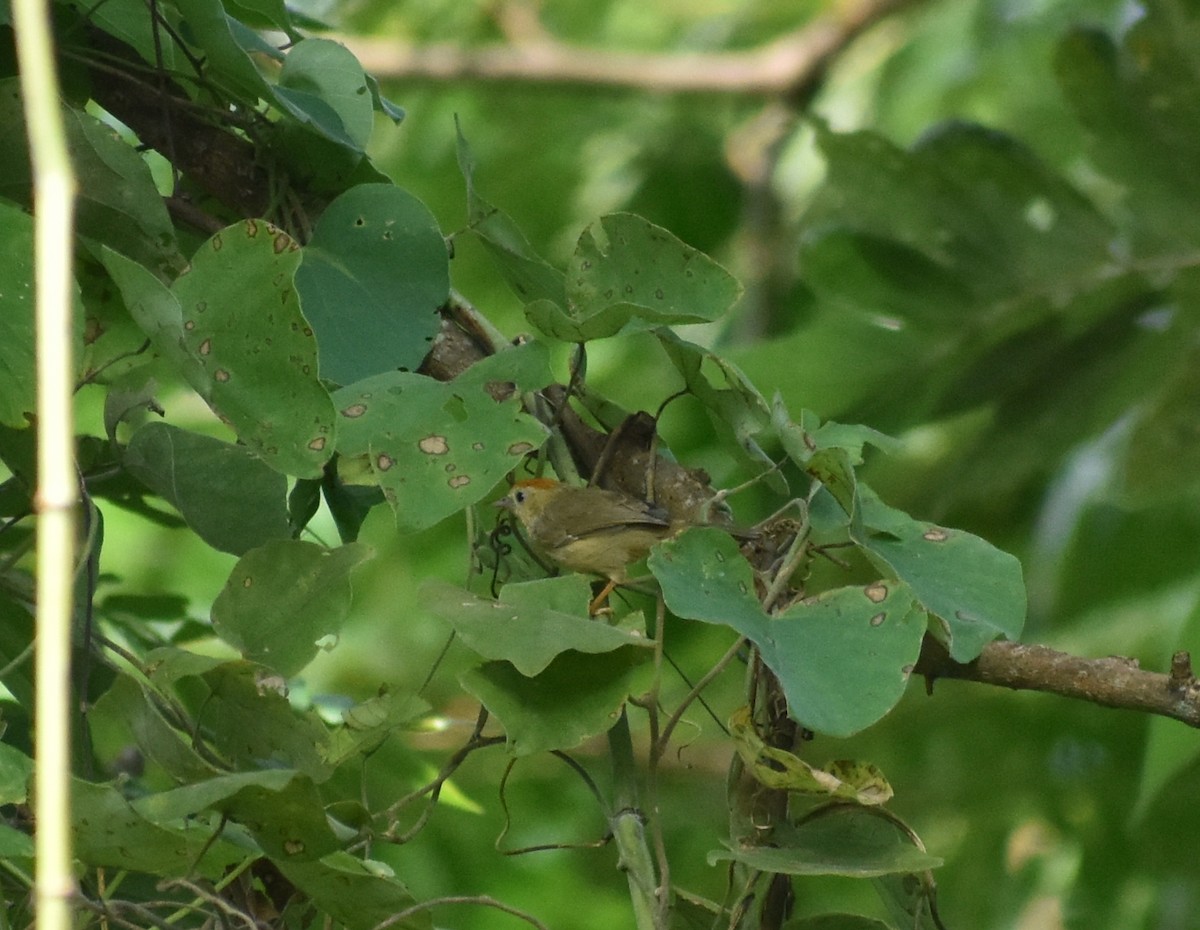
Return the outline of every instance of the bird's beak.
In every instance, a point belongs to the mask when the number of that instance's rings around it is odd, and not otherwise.
[[[499,509],[512,510],[512,502],[509,498],[505,497],[493,502],[492,506]]]

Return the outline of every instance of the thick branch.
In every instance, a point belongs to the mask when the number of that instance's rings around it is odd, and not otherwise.
[[[541,84],[597,86],[681,93],[715,93],[763,96],[789,96],[819,77],[831,58],[866,28],[906,4],[909,0],[858,0],[845,4],[834,4],[834,11],[762,47],[745,52],[640,54],[583,48],[543,38],[512,45],[467,49],[451,46],[406,47],[394,41],[352,37],[339,37],[369,72],[381,79],[420,79],[434,81],[484,80]]]
[[[1098,659],[1079,658],[1044,646],[1004,642],[989,643],[975,661],[963,664],[951,659],[941,644],[927,637],[915,672],[929,679],[950,678],[980,682],[1019,690],[1034,690],[1085,700],[1101,706],[1159,714],[1200,729],[1200,683],[1193,674],[1189,653],[1181,652],[1174,654],[1170,675],[1142,670],[1136,660],[1117,656]]]

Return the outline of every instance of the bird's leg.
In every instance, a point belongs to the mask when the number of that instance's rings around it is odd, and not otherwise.
[[[607,583],[598,595],[589,603],[588,612],[589,616],[595,616],[603,610],[607,610],[611,611],[611,608],[607,608],[603,606],[611,593],[617,585],[617,580],[609,579]]]

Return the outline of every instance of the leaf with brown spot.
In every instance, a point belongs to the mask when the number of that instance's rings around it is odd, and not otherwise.
[[[386,372],[336,392],[336,407],[343,412],[339,428],[340,474],[344,480],[380,485],[401,529],[422,529],[482,499],[529,452],[539,447],[546,438],[546,429],[522,410],[521,392],[540,389],[551,379],[545,347],[534,342],[481,360],[451,382],[439,382],[425,376],[403,372]],[[498,403],[486,388],[497,380],[515,383],[521,390]]]
[[[865,596],[862,586],[833,589],[795,604],[778,614],[766,615],[754,594],[754,572],[729,535],[713,528],[694,528],[655,547],[647,563],[659,582],[667,605],[677,616],[730,627],[754,642],[765,664],[776,674],[784,690],[791,717],[814,730],[836,736],[848,736],[875,722],[893,707],[905,690],[909,676],[907,670],[917,659],[926,627],[926,617],[907,585],[897,582],[877,586],[887,594],[878,600]]]
[[[280,473],[318,478],[333,449],[335,416],[329,396],[316,376],[316,344],[308,330],[291,283],[300,258],[296,251],[275,252],[272,237],[250,236],[246,222],[225,229],[195,253],[189,271],[167,288],[143,268],[109,249],[102,252],[103,263],[122,293],[131,314],[161,353],[250,448]],[[328,440],[322,447],[312,445],[319,436]],[[274,236],[280,231],[262,224]]]
[[[951,531],[919,521],[882,503],[871,489],[859,483],[860,521],[855,521],[851,529],[854,540],[879,564],[908,584],[922,606],[945,622],[944,635],[951,655],[957,662],[968,662],[977,657],[983,646],[997,637],[1018,640],[1025,620],[1026,595],[1020,561],[977,536],[958,530]]]

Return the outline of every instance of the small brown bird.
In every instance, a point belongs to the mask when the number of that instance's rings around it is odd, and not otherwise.
[[[507,510],[519,520],[530,540],[550,558],[571,571],[601,575],[609,582],[589,606],[589,613],[596,613],[616,585],[626,581],[628,565],[645,557],[654,544],[670,536],[675,531],[665,513],[645,502],[612,491],[594,487],[574,487],[544,477],[517,481],[506,496],[494,505]]]

